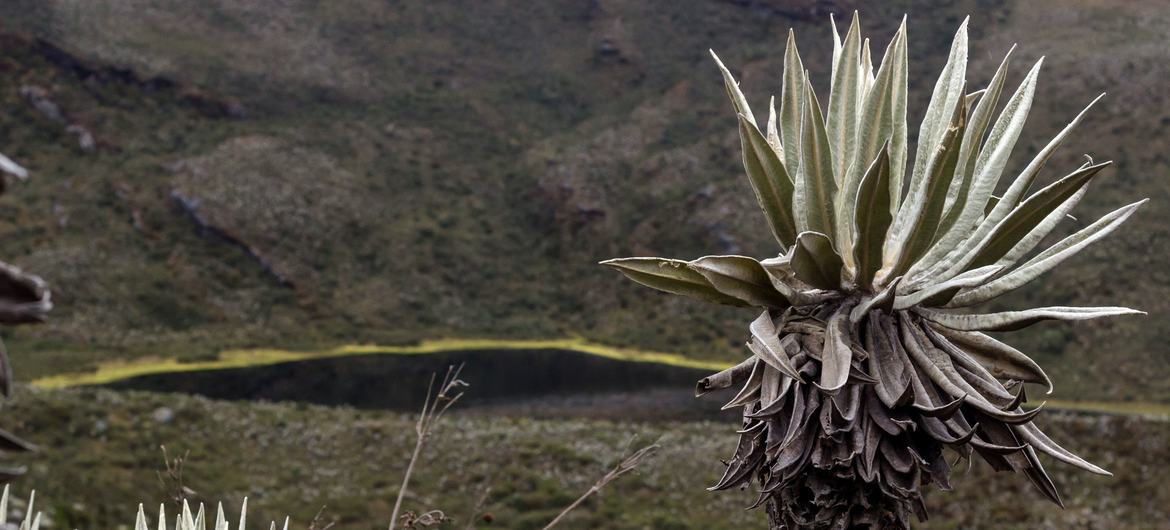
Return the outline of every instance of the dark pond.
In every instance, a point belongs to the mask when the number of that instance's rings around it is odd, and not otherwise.
[[[479,350],[420,355],[364,355],[293,362],[254,367],[141,376],[105,385],[112,388],[196,394],[219,399],[240,400],[296,401],[327,405],[346,405],[358,408],[418,411],[433,372],[441,378],[448,366],[464,364],[462,379],[471,384],[458,406],[464,413],[542,417],[582,417],[642,420],[732,419],[737,412],[718,410],[731,395],[709,395],[700,400],[693,397],[694,383],[710,371],[651,363],[620,361],[567,350]]]

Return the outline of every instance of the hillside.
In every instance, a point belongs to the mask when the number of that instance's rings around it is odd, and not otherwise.
[[[225,2],[9,0],[0,6],[0,149],[35,174],[0,200],[0,256],[51,281],[57,308],[49,324],[7,335],[20,379],[92,365],[100,359],[155,354],[202,358],[231,346],[323,347],[356,342],[401,343],[436,337],[547,338],[578,334],[594,341],[720,359],[739,357],[747,315],[641,290],[594,265],[599,259],[648,253],[684,257],[729,251],[764,257],[774,253],[740,167],[733,119],[706,50],[713,47],[738,74],[756,106],[777,89],[784,30],[795,27],[807,67],[826,81],[829,36],[821,1],[793,11],[770,1],[641,2],[629,0],[441,3],[435,2]],[[972,85],[982,84],[1013,42],[1019,42],[1011,85],[1040,53],[1048,55],[1036,105],[1011,167],[1019,167],[1095,95],[1110,92],[1041,178],[1050,180],[1079,165],[1083,152],[1117,162],[1058,235],[1066,234],[1116,206],[1149,196],[1153,201],[1118,234],[1049,276],[1042,285],[994,306],[1112,304],[1144,308],[1151,316],[1077,326],[1049,325],[1018,334],[1014,341],[1035,354],[1057,382],[1057,398],[1170,401],[1168,347],[1170,197],[1165,46],[1170,36],[1170,9],[1156,1],[1074,0],[1055,11],[1025,0],[928,2],[885,3],[862,13],[868,34],[890,36],[904,11],[910,14],[911,124],[934,78],[955,25],[972,14]],[[75,125],[92,134],[93,148],[81,147]],[[51,119],[36,102],[52,101],[62,118]]]

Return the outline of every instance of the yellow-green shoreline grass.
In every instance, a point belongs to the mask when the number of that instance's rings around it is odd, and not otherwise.
[[[146,357],[129,360],[115,360],[100,363],[94,371],[56,374],[36,379],[30,383],[34,387],[50,389],[89,385],[99,385],[150,374],[189,372],[261,366],[299,361],[362,355],[416,355],[479,350],[535,350],[544,349],[573,351],[611,359],[634,362],[645,362],[716,371],[723,369],[731,365],[721,361],[692,359],[678,354],[616,347],[593,343],[581,338],[563,338],[536,340],[468,339],[439,339],[422,341],[416,344],[399,346],[377,345],[345,345],[326,350],[297,351],[269,348],[235,349],[222,351],[213,360],[190,362],[184,362],[174,358]]]
[[[443,339],[427,340],[411,345],[345,345],[326,350],[298,351],[269,348],[235,349],[222,351],[211,361],[184,362],[173,358],[150,357],[102,362],[95,370],[77,373],[62,373],[35,379],[30,384],[36,388],[53,389],[90,385],[102,385],[143,375],[190,372],[262,366],[289,362],[363,355],[421,355],[465,351],[502,350],[536,350],[543,349],[573,351],[621,361],[653,363],[715,371],[729,367],[730,363],[723,361],[692,359],[678,354],[609,346],[588,341],[582,338],[563,338],[536,340],[474,339]],[[1170,404],[1143,402],[1128,402],[1048,400],[1045,407],[1050,409],[1132,415],[1170,421]]]

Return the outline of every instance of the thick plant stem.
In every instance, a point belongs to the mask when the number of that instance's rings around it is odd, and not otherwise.
[[[909,510],[906,501],[884,495],[875,485],[858,482],[851,484],[839,482],[834,487],[837,492],[828,498],[822,497],[818,500],[807,495],[812,489],[803,485],[791,488],[785,488],[785,492],[768,500],[765,505],[769,530],[909,530]]]

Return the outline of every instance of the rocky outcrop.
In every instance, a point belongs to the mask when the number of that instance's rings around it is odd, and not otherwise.
[[[287,287],[296,287],[291,279],[277,269],[273,264],[260,250],[232,231],[228,227],[216,225],[207,219],[200,211],[201,201],[194,197],[186,195],[179,189],[175,189],[170,192],[172,198],[178,206],[196,225],[200,233],[205,236],[217,238],[240,248],[259,264],[263,270],[281,285]]]
[[[94,136],[88,128],[72,118],[56,103],[47,89],[34,85],[25,85],[20,88],[20,95],[44,117],[63,126],[66,133],[75,137],[80,149],[87,152],[92,152],[97,146]]]
[[[205,116],[243,119],[247,114],[245,107],[238,99],[223,95],[163,76],[145,76],[131,68],[91,61],[43,39],[34,39],[34,44],[38,52],[50,62],[58,67],[71,72],[88,83],[102,81],[117,82],[131,85],[150,92],[166,90],[174,91],[178,99],[189,105]]]
[[[281,286],[311,289],[321,271],[326,269],[336,249],[352,241],[354,231],[360,231],[374,209],[367,194],[354,183],[356,177],[341,167],[338,161],[322,153],[266,136],[245,136],[228,140],[206,155],[177,162],[169,167],[173,174],[170,197],[186,218],[193,222],[199,234],[239,248]]]

